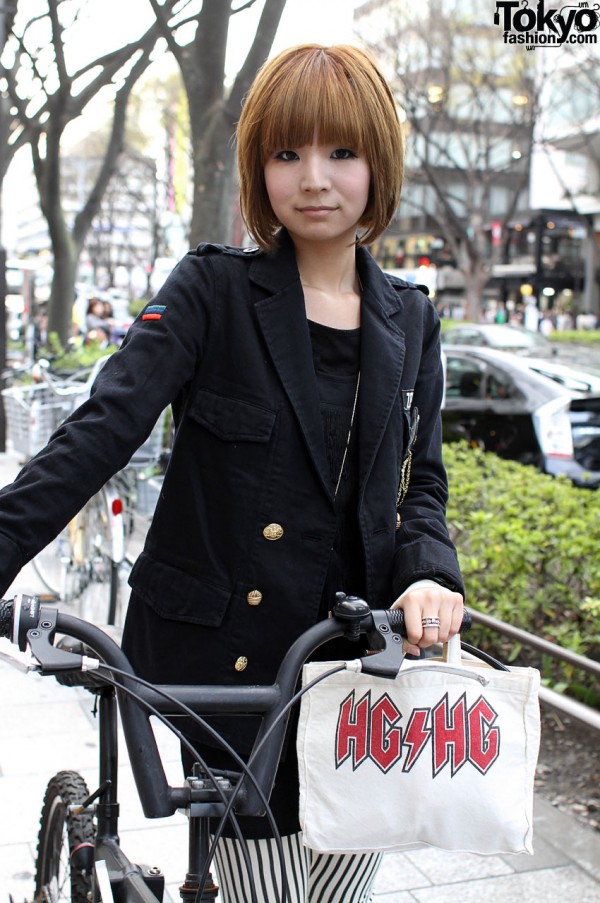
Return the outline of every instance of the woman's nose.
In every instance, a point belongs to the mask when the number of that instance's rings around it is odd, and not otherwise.
[[[319,154],[309,154],[306,158],[302,169],[301,186],[304,191],[319,191],[326,190],[330,185],[330,179],[328,171],[327,162],[321,158]]]

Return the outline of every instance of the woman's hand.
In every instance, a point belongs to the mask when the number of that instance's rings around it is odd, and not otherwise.
[[[397,599],[391,607],[393,609],[403,609],[407,634],[404,646],[405,653],[419,655],[421,649],[440,642],[447,642],[449,638],[460,631],[464,609],[463,596],[428,579],[414,584]]]

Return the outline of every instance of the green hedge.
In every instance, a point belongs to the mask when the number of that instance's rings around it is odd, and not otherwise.
[[[558,344],[563,343],[572,343],[586,345],[600,345],[600,330],[576,330],[554,331],[548,336],[549,340]]]
[[[600,345],[600,329],[590,330],[555,330],[547,336],[548,340],[555,343],[579,344],[587,346],[592,345]],[[474,322],[466,320],[462,321],[454,320],[450,318],[442,318],[440,322],[442,332],[459,325],[469,325]]]
[[[444,445],[444,458],[450,486],[448,521],[452,536],[456,544],[466,585],[468,605],[581,654],[600,660],[600,492],[574,488],[568,480],[544,475],[532,467],[505,460],[462,443]],[[490,632],[476,626],[473,634],[475,642],[506,658],[541,667],[545,679],[556,689],[565,690],[589,703],[600,706],[600,683],[591,676],[569,666],[553,664],[551,660],[490,636]]]

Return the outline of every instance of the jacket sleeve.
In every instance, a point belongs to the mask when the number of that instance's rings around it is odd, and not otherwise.
[[[112,475],[127,464],[134,452],[147,438],[160,414],[192,379],[207,338],[216,303],[211,256],[200,257],[189,254],[180,262],[157,295],[132,325],[121,348],[107,361],[94,384],[89,399],[62,424],[46,445],[21,471],[14,482],[0,491],[0,592],[4,592],[24,565],[51,541]]]
[[[444,381],[439,336],[439,317],[428,300],[423,307],[422,352],[413,399],[413,417],[416,408],[419,416],[417,432],[413,447],[408,490],[399,508],[400,526],[396,534],[393,584],[395,599],[414,581],[426,578],[464,594],[464,587],[454,546],[449,536],[446,521],[446,505],[448,494],[447,476],[442,459],[441,407]]]

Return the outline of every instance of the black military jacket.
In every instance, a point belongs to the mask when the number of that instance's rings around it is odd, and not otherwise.
[[[172,402],[177,429],[170,463],[145,548],[130,577],[135,594],[129,609],[125,640],[127,652],[150,678],[167,682],[258,683],[271,680],[288,645],[317,619],[336,524],[333,491],[327,466],[317,387],[303,297],[292,244],[285,234],[276,253],[203,244],[184,258],[131,328],[122,347],[103,368],[90,398],[56,433],[48,446],[26,466],[13,485],[0,492],[0,578],[4,590],[25,563],[43,547],[144,441],[161,411]],[[428,577],[462,591],[457,559],[445,525],[446,477],[442,463],[439,412],[442,384],[438,318],[430,301],[417,288],[383,274],[365,249],[357,249],[357,262],[363,287],[361,322],[361,374],[359,408],[359,520],[364,550],[369,603],[386,608],[413,580]],[[408,492],[397,510],[401,473],[412,443],[412,465]]]

